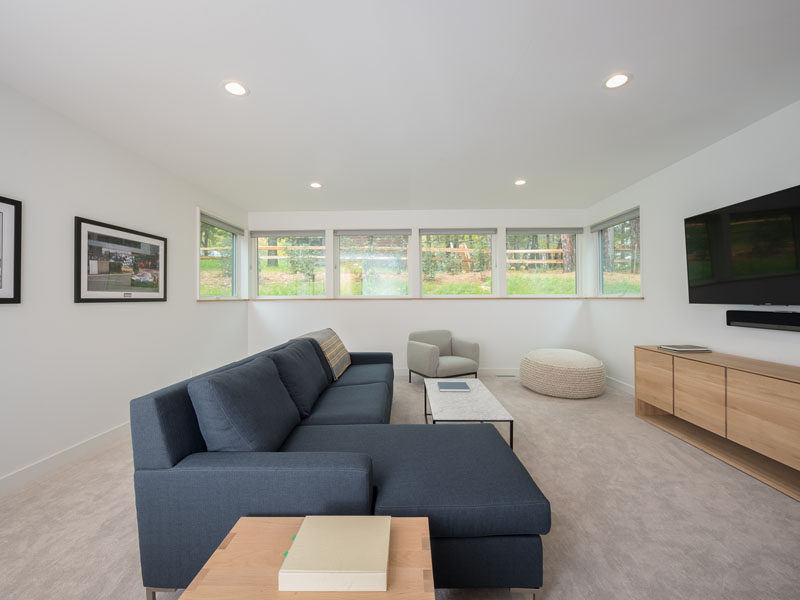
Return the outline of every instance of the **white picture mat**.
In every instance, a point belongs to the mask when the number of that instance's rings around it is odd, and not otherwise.
[[[16,220],[16,207],[5,203],[0,203],[0,221],[2,224],[0,231],[0,260],[2,260],[2,271],[0,271],[0,298],[11,298],[14,296],[15,262],[15,235],[14,224]]]
[[[136,299],[159,299],[164,297],[164,241],[150,237],[118,230],[89,223],[82,222],[80,238],[80,264],[81,298],[86,299],[104,299],[113,298]],[[157,292],[142,292],[132,291],[128,292],[114,291],[88,291],[88,232],[102,234],[158,246],[159,250],[159,280]]]

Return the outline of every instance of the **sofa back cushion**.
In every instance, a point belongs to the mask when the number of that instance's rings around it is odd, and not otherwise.
[[[302,418],[309,416],[316,400],[329,383],[328,377],[321,363],[312,341],[308,339],[298,339],[280,350],[270,354],[278,369],[281,380],[288,391]]]
[[[277,368],[271,359],[261,356],[238,366],[191,381],[188,385],[188,390],[208,451],[277,451],[300,420],[297,409],[281,381]]]

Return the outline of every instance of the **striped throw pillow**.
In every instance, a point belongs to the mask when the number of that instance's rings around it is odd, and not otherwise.
[[[351,364],[351,360],[350,355],[338,335],[330,328],[308,333],[298,337],[314,339],[320,346],[327,360],[332,372],[334,380],[338,380],[345,371]]]

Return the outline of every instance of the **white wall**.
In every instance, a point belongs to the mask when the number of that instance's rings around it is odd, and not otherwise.
[[[395,367],[401,372],[406,369],[406,344],[409,331],[420,329],[444,328],[481,344],[481,368],[501,372],[515,372],[522,355],[531,348],[555,345],[590,350],[592,346],[587,300],[459,299],[414,299],[397,300],[373,299],[341,300],[270,300],[249,302],[249,349],[251,353],[279,343],[306,331],[331,327],[339,333],[348,349],[392,351],[395,356]],[[249,219],[250,230],[313,229],[401,228],[440,227],[575,227],[585,224],[586,212],[574,210],[476,210],[466,211],[432,210],[428,211],[349,211],[331,212],[251,213]],[[410,255],[418,239],[412,235]]]
[[[594,222],[639,205],[641,210],[643,302],[598,301],[590,304],[590,319],[596,351],[607,363],[611,376],[633,383],[633,345],[640,344],[683,343],[706,345],[717,351],[800,366],[800,333],[726,326],[725,311],[729,308],[771,310],[764,307],[751,307],[689,304],[686,271],[683,221],[686,217],[800,184],[800,103],[796,103],[772,115],[604,200],[589,210],[590,221]],[[800,310],[796,306],[774,310]]]
[[[245,303],[196,303],[196,210],[199,205],[244,226],[246,213],[212,198],[123,149],[109,143],[5,87],[0,87],[0,195],[23,201],[22,304],[0,306],[0,487],[24,475],[2,478],[26,466],[127,422],[129,399],[190,376],[190,370],[201,371],[245,355],[247,310]],[[73,217],[80,216],[168,237],[168,302],[142,303],[77,304],[73,302]]]
[[[684,217],[800,183],[800,103],[795,104],[648,178],[586,210],[385,211],[250,213],[250,229],[291,229],[549,226],[583,226],[637,205],[641,206],[645,300],[563,300],[447,299],[283,301],[195,303],[197,206],[244,226],[244,211],[216,200],[145,161],[0,86],[0,195],[23,201],[23,304],[0,306],[0,486],[17,470],[125,423],[130,398],[283,341],[299,333],[328,326],[337,330],[350,350],[392,350],[398,370],[405,369],[405,344],[409,330],[444,327],[481,343],[483,369],[514,372],[523,353],[532,347],[559,346],[587,350],[607,361],[610,376],[632,383],[632,345],[669,342],[706,344],[720,351],[800,365],[800,333],[726,327],[723,306],[688,305],[682,223]],[[73,304],[73,218],[77,215],[162,235],[169,239],[169,300],[165,303],[123,304]],[[580,267],[584,295],[593,294],[592,246],[585,240]]]

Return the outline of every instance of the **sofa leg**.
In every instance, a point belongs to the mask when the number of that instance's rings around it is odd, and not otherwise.
[[[541,588],[536,589],[532,588],[509,588],[510,594],[512,600],[540,600],[544,597]]]
[[[173,588],[163,588],[145,587],[146,600],[156,600],[156,592],[174,592],[177,590]]]

